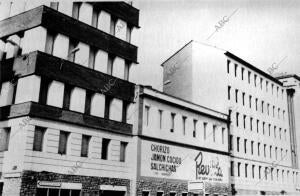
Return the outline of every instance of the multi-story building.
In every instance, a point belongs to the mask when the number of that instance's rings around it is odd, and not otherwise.
[[[135,114],[134,132],[137,148],[137,152],[136,195],[145,196],[149,196],[156,195],[160,196],[167,195],[173,196],[202,195],[230,195],[229,170],[230,166],[228,148],[228,134],[229,122],[228,115],[161,92],[145,86],[138,86],[136,90],[137,100],[136,108],[130,111]]]
[[[131,194],[135,168],[134,163],[134,154],[135,146],[133,142],[133,126],[129,122],[127,116],[128,109],[134,100],[134,84],[130,82],[130,66],[137,62],[137,47],[131,44],[131,33],[134,28],[139,27],[139,10],[124,2],[75,2],[61,1],[38,6],[28,1],[12,2],[1,1],[0,42],[1,73],[0,82],[0,189],[3,195],[38,195],[42,196],[67,195],[126,195]]]
[[[290,124],[290,119],[294,118],[293,114],[292,97],[290,92],[292,87],[287,87],[280,81],[233,54],[227,51],[195,41],[191,41],[173,55],[162,64],[164,71],[164,86],[163,91],[167,94],[179,97],[181,98],[230,115],[231,123],[229,131],[229,150],[231,159],[230,182],[233,194],[241,195],[270,194],[279,194],[286,193],[296,195],[300,193],[296,191],[300,185],[299,171],[297,161],[295,127]]]

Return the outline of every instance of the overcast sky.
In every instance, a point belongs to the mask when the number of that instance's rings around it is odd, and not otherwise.
[[[294,0],[275,0],[271,1],[235,0],[188,0],[167,0],[135,0],[132,5],[140,10],[140,24],[141,28],[136,30],[133,36],[133,43],[139,47],[138,52],[138,57],[139,65],[135,66],[132,73],[135,82],[146,85],[151,85],[155,88],[162,90],[162,68],[160,64],[180,48],[192,39],[228,50],[257,67],[265,71],[275,63],[280,63],[277,72],[283,72],[294,73],[300,75],[300,1]],[[227,18],[232,15],[225,23],[222,28],[215,32],[216,26],[220,20]]]

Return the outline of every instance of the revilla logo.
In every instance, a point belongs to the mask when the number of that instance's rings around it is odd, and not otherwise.
[[[217,157],[214,159],[209,160],[205,160],[203,154],[202,152],[199,152],[195,159],[196,165],[196,180],[207,180],[220,181],[223,176],[223,172],[221,167],[220,164],[218,157]],[[204,162],[205,161],[205,164]]]

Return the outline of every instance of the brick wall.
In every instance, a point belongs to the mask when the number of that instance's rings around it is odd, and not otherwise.
[[[122,186],[126,186],[128,191],[127,191],[129,196],[130,192],[130,180],[128,179],[111,178],[103,177],[94,177],[74,175],[68,175],[49,172],[40,172],[28,171],[24,171],[22,175],[22,181],[21,185],[20,196],[31,196],[35,194],[36,192],[37,181],[44,181],[63,182],[78,183],[82,183],[82,188],[83,192],[88,193],[90,193],[90,195],[93,195],[99,191],[99,185],[109,185]]]

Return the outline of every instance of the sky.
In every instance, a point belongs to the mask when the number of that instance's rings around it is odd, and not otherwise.
[[[191,40],[195,40],[204,43],[219,47],[229,51],[262,70],[265,71],[274,64],[279,68],[273,73],[282,73],[286,72],[300,75],[300,1],[296,0],[239,0],[171,0],[133,0],[133,6],[140,10],[140,18],[139,23],[141,28],[134,30],[132,37],[132,43],[138,47],[138,65],[134,65],[132,69],[132,78],[135,83],[146,85],[150,85],[157,89],[162,90],[163,69],[160,64]]]

